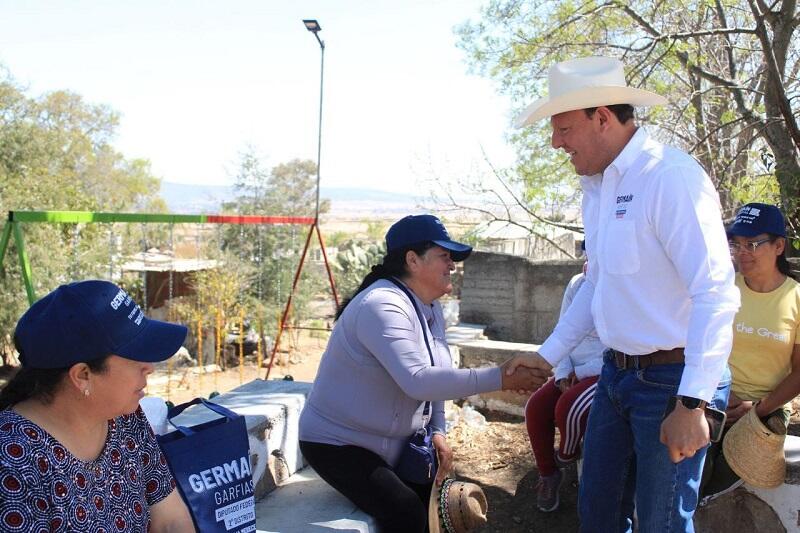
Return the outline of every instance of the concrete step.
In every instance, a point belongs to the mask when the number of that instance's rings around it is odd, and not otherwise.
[[[292,475],[287,482],[256,504],[256,526],[259,533],[319,533],[335,531],[340,532],[375,533],[379,530],[373,518],[359,509],[351,502],[321,479],[311,467],[306,468]]]
[[[484,331],[486,327],[485,325],[463,323],[459,323],[455,325],[448,327],[446,331],[446,340],[449,345],[458,345],[462,343],[476,340],[485,339]]]
[[[305,467],[306,463],[299,450],[298,434],[299,416],[311,387],[311,383],[272,380],[268,381],[258,379],[215,397],[213,401],[245,417],[250,447],[252,471],[255,488],[254,493],[256,501],[287,481],[291,475]],[[174,422],[183,425],[192,426],[217,418],[216,414],[201,406],[193,406],[177,417]]]

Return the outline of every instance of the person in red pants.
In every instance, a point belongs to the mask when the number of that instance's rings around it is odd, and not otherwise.
[[[560,485],[563,479],[562,468],[577,460],[599,374],[602,368],[604,347],[593,330],[573,351],[568,358],[564,358],[554,371],[554,376],[529,398],[525,410],[526,425],[540,477],[537,486],[537,507],[545,513],[558,509]],[[583,272],[573,277],[565,289],[560,314],[563,316],[585,279],[586,263]],[[558,449],[554,450],[556,426],[559,430],[560,440]]]

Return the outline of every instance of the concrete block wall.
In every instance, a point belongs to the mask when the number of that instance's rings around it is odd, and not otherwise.
[[[534,261],[527,258],[504,254],[475,251],[464,264],[464,276],[461,294],[460,321],[487,325],[486,335],[491,339],[515,342],[540,343],[550,334],[558,319],[564,289],[571,278],[581,270],[583,261]]]

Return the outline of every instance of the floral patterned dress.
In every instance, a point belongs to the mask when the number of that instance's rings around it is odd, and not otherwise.
[[[133,413],[109,420],[107,438],[102,453],[93,461],[87,462],[77,459],[57,440],[41,427],[9,409],[0,412],[0,530],[12,532],[66,532],[71,531],[112,533],[116,531],[143,532],[150,528],[150,507],[166,497],[175,489],[175,482],[141,408]]]

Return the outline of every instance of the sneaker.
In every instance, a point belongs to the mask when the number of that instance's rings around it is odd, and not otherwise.
[[[558,450],[554,450],[554,461],[556,465],[559,469],[563,469],[576,462],[580,457],[580,453],[577,453],[572,456],[573,457],[565,458],[561,456]]]
[[[537,506],[540,511],[547,512],[551,512],[557,509],[559,505],[559,492],[561,484],[563,480],[563,475],[561,471],[557,469],[556,473],[550,476],[540,476],[539,480],[536,487],[537,493]]]

